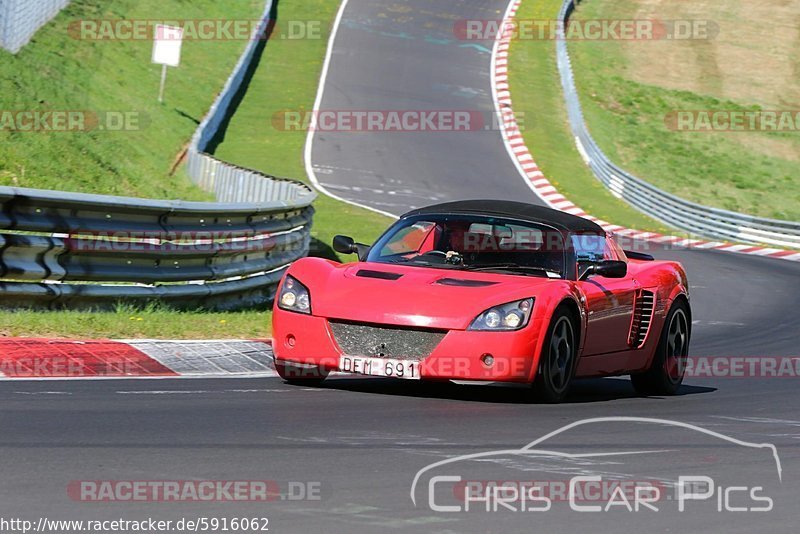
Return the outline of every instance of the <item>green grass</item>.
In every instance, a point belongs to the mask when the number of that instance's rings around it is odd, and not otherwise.
[[[221,19],[226,18],[257,19],[263,11],[263,0],[235,0],[222,3],[211,0],[103,0],[75,0],[52,22],[38,32],[31,43],[15,56],[0,50],[0,110],[48,110],[133,111],[141,114],[141,127],[134,131],[108,131],[33,133],[0,131],[0,185],[173,199],[210,200],[213,196],[194,187],[181,171],[172,176],[169,171],[232,70],[247,43],[243,41],[184,41],[181,67],[169,70],[165,105],[157,104],[160,67],[151,63],[152,41],[93,41],[73,39],[68,30],[70,23],[82,19]],[[116,313],[15,311],[0,313],[0,336],[93,337],[262,337],[268,334],[269,312],[220,314],[181,312],[152,307],[138,311],[124,307]]]
[[[212,0],[75,0],[36,35],[33,41],[15,56],[0,50],[0,110],[72,110],[136,112],[141,116],[139,130],[41,133],[0,131],[0,184],[27,187],[146,197],[206,200],[213,197],[192,185],[182,173],[169,175],[173,164],[217,94],[246,45],[246,41],[190,40],[184,41],[181,67],[169,69],[165,105],[157,103],[161,67],[151,63],[152,40],[78,40],[69,33],[70,23],[84,19],[257,19],[263,10],[263,0],[235,0],[223,2]]]
[[[569,126],[555,56],[555,43],[549,40],[523,40],[512,40],[509,62],[509,83],[515,112],[521,113],[524,121],[523,136],[534,158],[544,174],[563,195],[590,214],[614,224],[643,230],[664,232],[669,230],[663,225],[642,214],[623,201],[616,198],[595,178],[578,153]],[[561,4],[560,0],[527,0],[522,3],[517,16],[518,20],[548,20],[554,18]]]
[[[656,186],[687,199],[707,205],[777,219],[800,220],[800,135],[796,132],[787,133],[749,132],[723,133],[676,132],[666,127],[665,116],[676,110],[724,110],[797,109],[798,102],[754,102],[752,90],[741,83],[745,74],[737,71],[725,49],[736,45],[736,61],[747,62],[763,56],[758,48],[750,47],[747,38],[735,39],[730,35],[743,35],[749,26],[758,22],[742,16],[740,20],[721,21],[722,32],[715,42],[697,41],[678,43],[599,41],[571,41],[570,47],[576,79],[588,126],[594,138],[613,161]],[[637,0],[589,0],[581,4],[572,19],[632,19],[643,3]],[[701,69],[698,80],[660,80],[675,74],[664,72],[665,54],[671,54],[669,63],[673,69]],[[778,63],[782,54],[797,53],[796,43],[775,43],[768,56]],[[715,9],[724,7],[707,2],[705,7],[691,6],[695,10]],[[759,42],[770,38],[771,34],[758,34]],[[792,99],[791,91],[786,91],[783,98]],[[692,90],[682,89],[681,85],[693,85]],[[761,90],[766,99],[769,91]]]
[[[153,338],[158,339],[260,339],[269,337],[271,329],[271,311],[258,312],[210,313],[180,312],[156,306],[150,306],[140,309],[123,306],[112,312],[96,312],[68,311],[60,312],[20,311],[0,314],[0,337],[16,336],[25,337],[57,338],[100,339],[108,338],[121,339]]]
[[[303,160],[303,153],[306,137],[306,131],[287,131],[276,127],[273,121],[274,114],[289,110],[312,110],[315,99],[319,77],[333,20],[339,3],[329,0],[303,0],[290,3],[281,3],[278,20],[278,28],[283,20],[308,20],[311,16],[326,21],[318,39],[274,39],[268,42],[259,67],[241,104],[226,131],[224,140],[217,149],[215,155],[222,160],[276,175],[307,181]],[[350,235],[360,242],[371,243],[391,221],[387,217],[337,201],[320,193],[315,207],[313,255],[338,258],[329,246],[334,234]],[[353,255],[339,259],[353,262]]]
[[[0,184],[168,198],[208,198],[207,194],[190,186],[183,175],[167,176],[176,155],[188,140],[202,116],[233,67],[244,42],[185,43],[183,67],[170,71],[166,107],[155,106],[159,69],[149,65],[150,43],[90,43],[73,41],[60,33],[75,18],[128,17],[150,18],[187,11],[200,18],[255,18],[263,6],[262,0],[223,4],[201,1],[189,7],[177,0],[160,3],[150,0],[137,3],[118,0],[103,10],[88,1],[76,2],[53,25],[47,26],[18,58],[3,54],[1,66],[11,74],[3,77],[4,89],[23,82],[31,88],[30,95],[46,95],[51,108],[141,109],[159,116],[145,132],[69,134],[0,134]],[[274,40],[268,44],[252,84],[215,155],[219,158],[271,174],[307,181],[302,161],[305,132],[283,132],[270,126],[273,111],[312,108],[331,23],[327,23],[321,38],[295,41]],[[270,336],[270,312],[213,313],[176,311],[156,306],[138,310],[124,306],[115,312],[49,312],[23,311],[0,313],[0,336],[96,338],[262,338]],[[328,246],[334,234],[345,233],[369,243],[391,222],[388,218],[320,195],[315,205],[313,254],[336,259],[337,255]],[[338,2],[303,0],[281,6],[280,18],[302,20],[316,18],[332,22]],[[64,84],[36,75],[37,70],[47,71],[58,66],[68,81]],[[4,109],[23,109],[25,102],[16,104],[10,98]],[[84,73],[80,65],[88,63],[94,68]],[[24,53],[33,66],[24,66]],[[60,61],[69,61],[69,66],[60,67]],[[30,96],[27,105],[37,98]]]

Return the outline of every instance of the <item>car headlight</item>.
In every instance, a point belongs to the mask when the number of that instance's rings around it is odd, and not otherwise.
[[[278,307],[284,310],[302,313],[311,314],[310,295],[308,289],[295,278],[287,275],[281,288],[280,294],[278,298]]]
[[[494,331],[508,331],[521,329],[528,324],[531,314],[534,302],[534,298],[529,298],[493,307],[485,311],[473,320],[468,329],[469,330]]]

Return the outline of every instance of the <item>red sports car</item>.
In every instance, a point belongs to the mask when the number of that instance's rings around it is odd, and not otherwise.
[[[355,243],[350,237],[336,236],[333,245],[337,252],[358,254],[360,262],[344,264],[319,258],[302,258],[290,267],[278,287],[273,319],[275,365],[280,376],[290,382],[310,384],[321,381],[332,371],[415,380],[501,381],[530,384],[542,400],[555,403],[563,399],[573,378],[630,374],[636,390],[644,394],[675,394],[683,379],[692,325],[686,274],[679,262],[655,261],[649,255],[623,251],[612,237],[593,222],[555,210],[517,202],[476,200],[446,203],[414,210],[401,217],[371,246]]]

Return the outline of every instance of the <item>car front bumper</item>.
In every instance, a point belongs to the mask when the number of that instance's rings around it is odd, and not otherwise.
[[[423,348],[422,353],[409,356],[394,354],[386,357],[415,361],[419,362],[419,374],[421,379],[436,380],[471,380],[482,381],[529,382],[533,380],[541,348],[539,341],[542,325],[535,315],[526,327],[518,331],[496,332],[455,330],[439,331],[441,338],[431,349]],[[319,366],[327,371],[339,371],[340,356],[379,357],[380,345],[373,352],[364,349],[365,354],[353,354],[343,350],[344,340],[338,339],[332,324],[340,321],[330,321],[326,318],[284,311],[276,308],[273,317],[273,348],[276,361]],[[387,325],[372,325],[390,332],[392,328],[403,330],[406,337],[415,333],[410,327]],[[492,364],[487,366],[487,355],[491,355]]]

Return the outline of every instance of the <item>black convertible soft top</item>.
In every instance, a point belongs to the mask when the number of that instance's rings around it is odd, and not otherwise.
[[[464,200],[438,204],[416,209],[404,214],[402,218],[420,215],[439,214],[478,214],[482,215],[513,218],[525,221],[547,224],[561,231],[605,235],[605,231],[597,224],[589,220],[560,211],[541,206],[519,202],[499,200]]]

